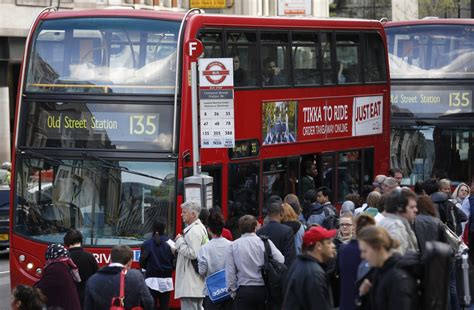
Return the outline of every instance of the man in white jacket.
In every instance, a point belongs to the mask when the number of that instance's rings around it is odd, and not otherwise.
[[[197,256],[200,249],[208,240],[207,230],[199,219],[201,205],[195,201],[187,201],[181,205],[183,220],[187,226],[183,231],[183,235],[179,234],[176,237],[176,250],[178,254],[176,269],[176,280],[175,297],[180,299],[181,305],[181,309],[186,310],[201,310],[202,308],[204,281],[203,277],[199,275],[193,266],[193,261],[195,261],[197,267]]]

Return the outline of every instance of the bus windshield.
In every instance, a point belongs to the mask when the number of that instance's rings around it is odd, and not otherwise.
[[[443,25],[423,25],[396,27],[387,27],[386,32],[389,52],[390,72],[392,79],[434,79],[457,78],[474,78],[474,64],[472,60],[474,56],[474,26],[466,25]]]
[[[70,229],[80,230],[84,236],[84,245],[107,246],[118,244],[140,244],[145,238],[145,234],[150,232],[154,221],[158,220],[167,223],[167,231],[174,232],[175,186],[175,162],[147,162],[125,161],[66,160],[50,159],[45,156],[36,158],[18,158],[16,175],[17,179],[17,205],[14,217],[14,229],[16,233],[39,241],[61,243],[64,235]]]
[[[119,93],[168,94],[173,94],[175,89],[175,72],[177,41],[179,22],[170,21],[124,18],[78,18],[73,22],[69,19],[60,19],[43,21],[35,33],[34,43],[29,57],[26,90],[30,92]]]

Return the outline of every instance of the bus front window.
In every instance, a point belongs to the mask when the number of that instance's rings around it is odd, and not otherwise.
[[[444,25],[420,25],[408,27],[387,27],[386,30],[389,53],[390,69],[391,78],[393,79],[460,78],[473,78],[474,74],[474,66],[471,59],[474,55],[474,27],[467,25]]]
[[[44,21],[36,32],[29,63],[26,90],[31,92],[124,93],[174,94],[176,67],[177,34],[179,26],[179,22],[142,19],[120,18],[79,18],[72,23],[66,19],[61,19]]]
[[[50,163],[45,159],[31,159],[21,158],[17,164],[17,199],[14,228],[16,233],[41,241],[61,243],[64,235],[70,229],[80,230],[84,236],[84,245],[140,244],[145,238],[145,234],[150,231],[154,221],[158,220],[167,224],[167,232],[174,232],[175,186],[175,162],[110,162],[110,166],[96,161],[84,160],[69,160],[59,161],[55,160]]]

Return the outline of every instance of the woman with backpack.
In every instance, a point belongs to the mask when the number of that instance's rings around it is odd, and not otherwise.
[[[387,231],[383,227],[369,226],[362,229],[358,235],[359,246],[361,253],[361,257],[367,261],[370,266],[376,268],[371,281],[366,279],[359,289],[360,295],[370,294],[369,297],[371,309],[398,310],[414,310],[418,309],[417,287],[416,280],[412,275],[400,267],[399,263],[401,259],[400,255],[394,254],[392,250],[400,246],[400,242],[391,238]]]

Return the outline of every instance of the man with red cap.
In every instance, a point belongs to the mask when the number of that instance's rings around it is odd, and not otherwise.
[[[328,310],[333,309],[333,303],[331,289],[328,277],[322,265],[334,257],[336,252],[333,240],[337,233],[337,229],[328,230],[320,226],[314,226],[305,232],[303,239],[303,254],[299,255],[288,271],[284,289],[285,293],[282,310],[314,309],[321,310]]]

